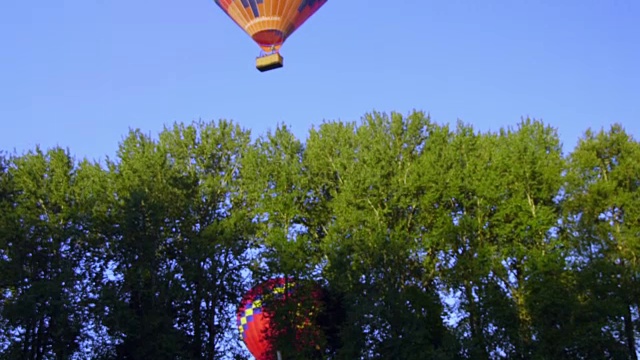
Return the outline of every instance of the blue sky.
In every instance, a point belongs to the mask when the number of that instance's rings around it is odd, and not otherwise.
[[[282,50],[286,67],[262,74],[254,68],[259,47],[210,0],[150,1],[109,0],[11,1],[4,2],[0,14],[0,150],[24,152],[38,145],[68,147],[75,156],[96,159],[114,155],[119,142],[130,128],[139,128],[153,136],[175,121],[232,119],[258,135],[282,122],[290,125],[298,137],[305,138],[310,127],[326,120],[358,120],[370,110],[408,112],[414,109],[428,111],[437,123],[454,123],[458,118],[484,131],[516,124],[524,116],[541,119],[559,129],[566,151],[570,151],[586,128],[608,128],[612,122],[620,122],[638,140],[640,134],[640,0],[393,0],[331,0],[289,38]]]

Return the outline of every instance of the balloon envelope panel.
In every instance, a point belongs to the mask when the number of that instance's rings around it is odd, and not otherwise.
[[[328,0],[214,0],[230,18],[234,21],[265,51],[278,50],[290,35],[294,32],[321,7],[325,4]]]
[[[305,310],[299,309],[297,314],[298,320],[296,335],[299,341],[297,345],[302,347],[315,345],[312,339],[303,339],[299,337],[302,333],[317,332],[311,324],[311,318],[317,307],[320,293],[317,289],[308,294],[296,292],[299,284],[295,279],[275,278],[254,287],[244,296],[237,312],[237,325],[247,348],[257,360],[271,360],[276,358],[275,350],[270,346],[276,333],[271,333],[270,318],[273,314],[273,309],[271,305],[273,301],[283,301],[285,297],[285,285],[287,290],[286,297],[297,302],[309,296],[313,299],[314,304]]]

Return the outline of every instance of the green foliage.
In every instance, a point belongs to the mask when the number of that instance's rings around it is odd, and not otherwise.
[[[246,265],[246,254],[252,227],[245,214],[238,184],[238,161],[248,142],[249,134],[228,122],[222,121],[217,124],[198,123],[191,126],[176,126],[163,132],[158,143],[133,130],[118,151],[119,163],[109,162],[110,177],[115,194],[110,212],[112,227],[108,229],[109,263],[114,264],[113,273],[119,277],[106,282],[103,293],[113,311],[106,315],[104,321],[109,330],[109,335],[119,341],[115,349],[116,357],[136,359],[217,358],[230,351],[227,334],[235,328],[230,307],[235,306],[244,288],[241,272]]]
[[[290,331],[276,343],[285,359],[637,359],[640,322],[640,144],[618,125],[599,132],[587,131],[574,151],[565,156],[555,129],[537,120],[523,119],[516,127],[483,133],[460,121],[453,127],[435,124],[425,113],[414,111],[407,115],[371,112],[359,122],[325,122],[311,131],[303,144],[284,124],[251,142],[249,132],[230,122],[178,124],[161,132],[156,140],[134,129],[122,140],[115,159],[102,164],[76,160],[60,148],[0,157],[0,354],[7,359],[247,359],[236,328],[235,310],[247,288],[273,276],[292,276],[322,285],[323,305],[312,314],[321,331],[303,333],[314,338],[314,346],[307,346]],[[276,310],[274,329],[292,329],[311,307],[306,296]]]
[[[38,149],[20,157],[13,157],[2,163],[3,174],[1,179],[2,197],[2,207],[0,240],[1,252],[0,264],[2,303],[0,316],[2,320],[2,336],[9,344],[5,351],[9,358],[68,358],[78,350],[83,320],[81,277],[75,270],[79,264],[83,248],[84,238],[79,219],[76,197],[72,190],[76,175],[73,161],[63,149],[55,148],[45,153]]]
[[[567,226],[575,260],[575,267],[582,285],[579,293],[585,313],[601,315],[586,324],[583,330],[588,338],[602,350],[612,354],[611,358],[628,358],[637,359],[638,334],[639,278],[638,256],[640,249],[640,218],[638,209],[640,205],[640,144],[629,136],[617,123],[608,132],[602,131],[596,134],[588,130],[570,157],[570,163],[567,179],[568,198],[566,208]],[[585,344],[583,352],[589,352],[592,347]]]

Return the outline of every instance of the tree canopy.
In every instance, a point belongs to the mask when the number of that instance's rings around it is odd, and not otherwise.
[[[372,112],[358,122],[327,121],[310,131],[304,142],[284,124],[252,140],[250,131],[228,120],[172,125],[154,138],[132,129],[120,143],[116,157],[101,163],[75,159],[67,149],[36,149],[20,154],[0,154],[0,357],[10,359],[249,359],[238,333],[235,312],[244,293],[252,286],[274,276],[292,276],[315,281],[327,290],[336,309],[323,323],[330,330],[321,353],[303,353],[290,341],[282,347],[284,359],[539,359],[638,359],[640,327],[640,144],[618,124],[596,131],[587,129],[574,150],[565,154],[556,129],[536,119],[523,119],[515,126],[492,132],[478,132],[470,124],[440,125],[420,110],[405,115]]]

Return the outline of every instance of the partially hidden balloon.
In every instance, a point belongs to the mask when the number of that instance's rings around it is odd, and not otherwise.
[[[284,332],[274,326],[273,317],[276,306],[284,304],[293,305],[295,316],[293,316],[295,325],[295,345],[301,350],[305,348],[312,348],[319,349],[317,340],[321,330],[313,323],[320,307],[321,289],[317,286],[311,286],[311,292],[308,287],[301,291],[302,283],[290,278],[274,278],[254,287],[244,295],[237,312],[237,323],[238,329],[247,348],[256,360],[273,360],[277,358],[276,340]]]

